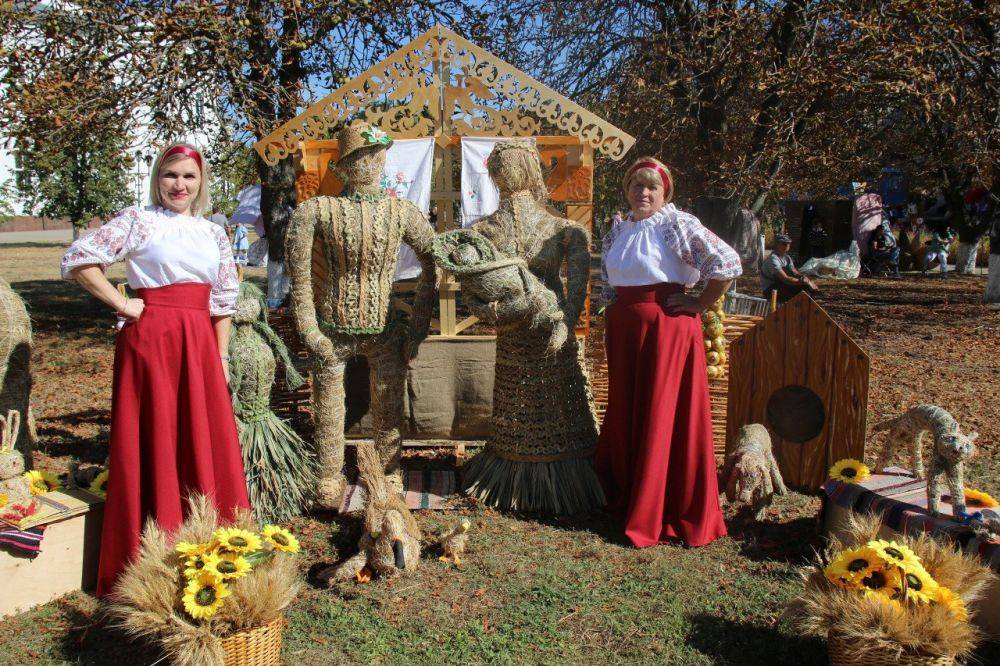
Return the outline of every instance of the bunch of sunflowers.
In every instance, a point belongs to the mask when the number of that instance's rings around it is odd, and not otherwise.
[[[965,621],[969,616],[962,598],[946,587],[939,585],[922,564],[921,559],[906,545],[896,541],[872,540],[860,547],[841,550],[824,570],[824,574],[830,582],[839,587],[859,592],[868,598],[899,608],[905,603],[933,603],[945,605],[959,620]]]
[[[258,533],[239,528],[220,528],[216,530],[211,541],[200,543],[178,542],[175,546],[175,552],[179,555],[185,581],[184,592],[182,599],[185,611],[194,619],[207,619],[216,614],[230,593],[228,587],[234,581],[248,576],[256,566],[270,559],[275,552],[296,553],[301,549],[297,540],[289,531],[274,525],[267,525]]]
[[[710,308],[702,313],[701,317],[708,376],[711,380],[724,376],[727,359],[727,342],[724,336],[725,330],[724,324],[726,316],[723,309],[724,301],[724,295]]]
[[[898,536],[894,541],[879,537],[883,527],[880,515],[854,513],[843,526],[830,535],[830,550],[817,555],[814,565],[803,573],[804,589],[790,604],[786,615],[802,633],[825,637],[829,640],[830,663],[939,663],[969,656],[982,635],[970,619],[972,603],[982,595],[993,574],[974,554],[966,554],[949,542],[925,533]]]

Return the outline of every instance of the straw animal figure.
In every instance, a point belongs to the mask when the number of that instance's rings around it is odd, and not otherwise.
[[[461,561],[460,556],[465,550],[468,539],[468,534],[471,524],[468,519],[464,519],[440,538],[440,543],[443,553],[438,559],[442,561],[453,561],[456,566],[461,566]]]
[[[933,435],[932,455],[927,480],[928,509],[935,514],[939,513],[941,490],[940,477],[945,475],[950,492],[954,517],[966,512],[964,489],[964,462],[975,453],[974,441],[979,433],[962,434],[958,423],[947,411],[935,405],[924,404],[913,407],[900,416],[879,423],[874,426],[873,432],[889,430],[889,435],[876,467],[882,471],[898,445],[909,445],[915,478],[923,478],[922,441],[924,433],[929,432]]]
[[[298,515],[311,499],[316,482],[314,457],[310,448],[270,407],[271,388],[275,380],[276,356],[282,361],[287,385],[294,390],[304,382],[292,363],[287,347],[269,326],[263,292],[252,283],[242,282],[240,288],[229,346],[230,384],[254,519],[262,523],[281,522]]]
[[[555,293],[546,287],[529,271],[525,262],[518,258],[503,258],[488,240],[474,230],[458,229],[440,234],[434,241],[433,250],[436,262],[440,268],[451,272],[461,281],[463,301],[472,308],[490,315],[488,323],[495,325],[516,325],[527,318],[531,329],[541,328],[550,332],[546,349],[547,355],[552,355],[561,349],[568,336],[564,315]]]
[[[463,484],[468,493],[493,506],[509,510],[541,511],[564,514],[588,510],[605,504],[603,493],[590,463],[598,436],[589,381],[583,366],[582,349],[572,333],[558,350],[550,356],[551,329],[537,325],[532,315],[511,321],[498,324],[493,403],[493,432],[485,449],[465,466]],[[500,193],[499,209],[476,224],[473,228],[494,245],[501,256],[524,261],[529,271],[556,297],[568,333],[574,330],[585,301],[590,268],[589,235],[581,226],[550,214],[544,206],[546,192],[537,149],[526,141],[505,141],[498,144],[487,160],[488,170]],[[470,304],[475,315],[489,321],[492,312],[474,300]],[[567,270],[565,286],[560,274],[564,264]]]
[[[356,448],[361,483],[367,494],[364,512],[364,533],[359,542],[359,552],[342,563],[325,568],[317,574],[318,579],[328,585],[353,578],[360,582],[369,582],[373,573],[383,577],[393,577],[413,571],[419,566],[421,533],[418,524],[406,505],[402,496],[391,487],[384,476],[381,460],[371,443],[362,442]]]
[[[14,409],[23,416],[15,433],[14,448],[22,453],[24,466],[30,470],[34,425],[29,403],[32,384],[31,364],[32,334],[30,321],[24,302],[5,280],[0,277],[0,414],[5,414]]]
[[[319,473],[317,506],[329,510],[338,509],[346,483],[343,473],[345,400],[344,379],[346,361],[354,355],[366,355],[372,372],[371,399],[375,445],[391,484],[399,492],[402,488],[400,465],[404,383],[407,364],[428,332],[434,298],[436,274],[430,250],[435,231],[416,207],[404,199],[389,198],[380,185],[389,138],[374,127],[362,131],[346,127],[338,136],[341,158],[336,167],[347,178],[348,188],[343,197],[314,196],[297,207],[289,227],[285,252],[291,279],[292,308],[299,332],[314,361],[313,406]],[[423,265],[409,322],[391,307],[391,291],[398,250],[405,241],[414,251]]]
[[[30,489],[29,485],[22,476],[25,470],[24,457],[14,446],[15,439],[21,423],[20,413],[15,410],[10,410],[5,417],[0,414],[0,501],[0,509],[4,506],[18,504],[30,499]]]
[[[763,520],[775,494],[783,495],[787,493],[777,462],[773,455],[770,435],[765,427],[759,424],[749,424],[741,428],[736,446],[727,458],[722,474],[727,500],[731,503],[741,503],[751,506],[756,521]]]

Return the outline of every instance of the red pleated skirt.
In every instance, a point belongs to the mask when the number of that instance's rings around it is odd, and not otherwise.
[[[192,493],[204,493],[213,499],[223,520],[232,520],[235,509],[250,507],[233,411],[208,306],[211,285],[198,283],[187,283],[137,291],[146,306],[138,321],[126,325],[118,334],[115,353],[109,472],[102,536],[97,595],[108,596],[121,572],[137,551],[143,524],[151,517],[167,532],[179,528],[187,512],[186,499]]]
[[[683,291],[682,285],[666,284],[616,288],[616,302],[608,309],[606,323],[606,348],[609,376],[609,397],[594,463],[612,514],[624,527],[625,535],[636,548],[680,540],[691,546],[701,546],[727,534],[719,502],[704,348],[699,316],[683,313],[673,314],[666,311],[666,296]]]

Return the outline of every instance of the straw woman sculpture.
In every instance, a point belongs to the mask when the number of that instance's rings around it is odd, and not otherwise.
[[[262,523],[282,522],[299,514],[311,498],[315,482],[314,459],[308,445],[282,420],[270,409],[270,394],[275,379],[276,355],[284,366],[286,384],[293,389],[305,382],[293,366],[287,347],[268,324],[264,296],[260,289],[248,282],[241,282],[229,345],[230,385],[254,519]]]
[[[604,497],[590,464],[598,436],[589,383],[582,364],[582,351],[573,333],[585,300],[590,261],[588,233],[580,226],[552,215],[543,207],[546,194],[537,151],[531,143],[514,141],[499,143],[488,159],[488,170],[501,195],[499,209],[474,226],[504,257],[522,259],[543,288],[550,290],[562,311],[562,322],[570,333],[560,348],[552,353],[549,347],[553,326],[538,326],[538,318],[528,311],[523,318],[508,322],[498,322],[493,411],[493,432],[484,451],[468,462],[463,474],[466,491],[487,503],[502,509],[572,513],[603,505]],[[488,321],[491,317],[491,306],[469,299],[474,313]],[[567,269],[565,287],[559,273],[564,263]]]
[[[372,372],[371,397],[375,447],[384,464],[387,480],[397,492],[402,490],[400,463],[404,384],[407,364],[428,332],[434,297],[436,273],[430,249],[435,232],[416,206],[406,200],[389,197],[380,185],[390,138],[374,126],[361,130],[349,126],[338,134],[340,157],[336,167],[348,180],[348,189],[342,197],[314,196],[298,206],[289,227],[285,250],[292,283],[292,307],[298,330],[318,367],[314,374],[313,412],[320,477],[316,505],[327,510],[338,510],[346,481],[343,474],[345,401],[344,378],[346,360],[355,355],[366,355]],[[415,252],[422,265],[411,317],[408,323],[391,307],[391,288],[399,247],[405,241]]]

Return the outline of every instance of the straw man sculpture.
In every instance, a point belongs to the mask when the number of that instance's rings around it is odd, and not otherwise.
[[[581,226],[550,214],[543,205],[547,197],[538,154],[532,143],[521,141],[499,142],[486,163],[501,198],[498,210],[472,227],[504,256],[522,260],[543,289],[550,290],[562,316],[544,312],[544,302],[530,296],[524,318],[513,321],[497,321],[497,342],[493,406],[493,432],[484,451],[468,462],[463,474],[466,491],[486,502],[502,509],[572,513],[603,505],[604,497],[590,461],[598,437],[589,383],[582,364],[581,349],[573,333],[586,298],[590,259],[588,233]],[[463,299],[482,320],[496,320],[497,303],[484,303],[463,293]],[[557,349],[550,348],[554,330],[564,325],[569,334]],[[526,283],[520,287],[527,295],[536,288]],[[565,287],[559,272],[566,265]]]
[[[299,205],[290,224],[286,246],[292,286],[292,306],[298,329],[315,363],[313,405],[319,482],[316,506],[336,511],[344,490],[345,363],[352,355],[366,355],[371,368],[371,401],[375,445],[391,487],[401,492],[400,458],[404,384],[407,365],[428,331],[435,290],[435,268],[430,249],[435,231],[412,202],[388,197],[380,185],[390,138],[375,127],[346,128],[338,134],[340,156],[336,167],[347,180],[347,191],[339,197],[317,196]],[[423,265],[409,322],[391,307],[391,289],[399,248],[403,241],[412,247]]]

